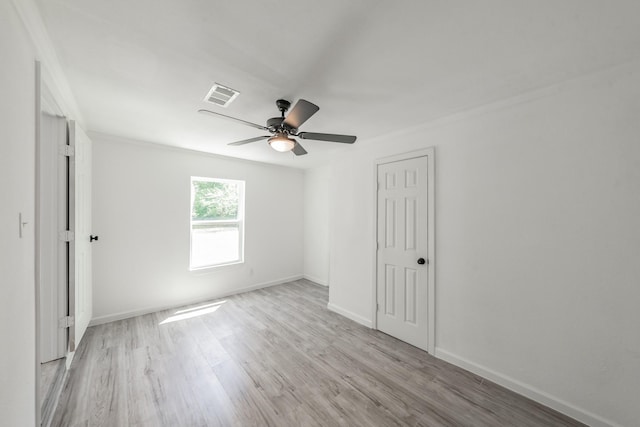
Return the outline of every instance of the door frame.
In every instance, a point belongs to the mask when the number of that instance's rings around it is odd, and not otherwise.
[[[428,161],[427,180],[427,251],[428,266],[427,279],[427,293],[428,297],[427,306],[428,331],[427,350],[429,354],[435,355],[436,332],[435,323],[435,267],[436,263],[435,250],[435,146],[422,149],[376,159],[373,166],[373,180],[372,190],[374,195],[373,202],[374,219],[373,224],[373,246],[372,250],[373,268],[371,317],[372,321],[372,328],[377,330],[377,304],[378,250],[377,246],[378,238],[378,171],[379,165],[422,157],[427,157]]]
[[[53,175],[51,169],[43,168],[43,162],[53,160],[44,151],[42,136],[42,114],[45,110],[62,118],[66,118],[59,100],[59,96],[55,91],[56,84],[52,79],[45,66],[39,61],[35,61],[35,212],[35,297],[35,404],[36,426],[49,425],[66,377],[69,362],[68,341],[69,336],[67,327],[64,333],[59,334],[57,338],[63,340],[62,344],[64,348],[65,369],[59,369],[54,380],[55,388],[51,394],[40,397],[41,375],[41,363],[42,353],[41,344],[42,332],[41,327],[42,313],[41,292],[43,268],[43,257],[58,257],[63,254],[66,258],[61,265],[58,259],[58,276],[67,276],[68,260],[67,251],[58,245],[53,254],[43,247],[43,233],[51,232],[51,227],[55,229],[55,233],[59,234],[59,220],[66,220],[67,212],[63,213],[57,210],[55,214],[55,220],[47,225],[43,224],[42,217],[46,214],[43,210],[42,199],[43,188],[40,184],[42,179],[50,179],[55,181],[58,190],[63,189],[63,193],[67,192],[66,184],[59,180],[58,171]],[[57,277],[56,283],[58,295],[64,299],[65,303],[58,315],[64,317],[68,312],[68,286],[67,281]],[[58,193],[58,203],[65,205],[67,210],[66,194]],[[60,323],[57,319],[56,325]],[[67,174],[66,170],[62,173]]]
[[[55,359],[65,358],[67,350],[67,329],[60,326],[60,319],[66,317],[68,310],[68,291],[66,283],[67,268],[66,251],[60,240],[59,234],[67,220],[66,182],[64,180],[67,173],[65,163],[59,153],[61,140],[56,138],[61,135],[56,133],[55,143],[49,140],[50,129],[44,130],[44,116],[50,116],[58,120],[58,127],[64,125],[65,130],[63,138],[67,139],[66,120],[45,82],[40,84],[41,104],[37,127],[38,137],[37,185],[38,203],[37,214],[38,222],[37,255],[39,290],[41,294],[39,310],[40,318],[40,344],[47,344],[41,339],[45,336],[49,336],[48,351],[41,348],[39,360],[43,364],[42,357],[50,353],[52,345],[57,347]],[[49,193],[52,187],[44,188],[40,184],[49,182],[55,186],[55,192]],[[50,267],[51,260],[54,260],[56,266],[52,271]],[[51,333],[51,327],[56,328],[56,333]],[[51,235],[56,235],[55,239],[51,242]],[[47,299],[47,295],[56,299]],[[52,212],[51,205],[55,207]]]

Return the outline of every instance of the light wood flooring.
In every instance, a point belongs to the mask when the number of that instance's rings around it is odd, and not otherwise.
[[[60,427],[91,426],[344,426],[576,426],[581,424],[556,412],[384,334],[364,327],[327,310],[328,290],[302,280],[179,309],[169,310],[89,328],[76,354],[52,424]]]
[[[41,418],[43,426],[48,426],[53,414],[57,400],[60,394],[64,379],[65,373],[65,359],[62,358],[40,364],[40,380],[39,401],[41,405]]]
[[[59,370],[64,363],[64,358],[44,363],[41,364],[40,373],[41,373],[40,380],[40,401],[43,402],[51,391],[51,389],[54,385]]]

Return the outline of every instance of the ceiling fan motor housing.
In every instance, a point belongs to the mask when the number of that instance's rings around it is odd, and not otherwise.
[[[279,128],[284,120],[284,118],[282,117],[275,117],[268,119],[266,123],[266,126],[271,129],[272,128]]]
[[[289,134],[295,136],[297,129],[293,128],[286,123],[284,123],[285,118],[281,117],[275,117],[267,120],[266,125],[271,132],[281,132]]]

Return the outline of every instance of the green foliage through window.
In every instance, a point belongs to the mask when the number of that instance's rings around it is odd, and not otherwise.
[[[239,186],[237,183],[216,181],[192,180],[194,198],[191,216],[193,221],[204,220],[235,220],[238,216],[239,192]]]

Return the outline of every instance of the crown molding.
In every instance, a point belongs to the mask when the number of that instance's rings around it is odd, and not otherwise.
[[[37,59],[41,62],[42,68],[42,78],[45,83],[54,96],[61,109],[67,118],[75,120],[80,124],[84,126],[84,120],[77,104],[76,100],[62,67],[53,44],[41,16],[39,9],[33,0],[10,0],[30,37],[36,51]]]

